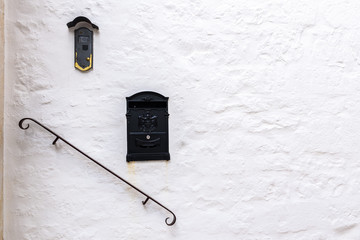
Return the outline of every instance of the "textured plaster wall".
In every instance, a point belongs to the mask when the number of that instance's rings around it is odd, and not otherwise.
[[[4,43],[5,45],[4,38],[4,4],[3,0],[0,0],[0,239],[2,239],[3,233],[3,154],[3,139],[4,111]]]
[[[237,0],[169,1],[44,0],[38,1],[6,0],[6,11],[5,212],[5,240],[63,240],[168,239],[317,240],[360,239],[360,16],[360,2],[356,0],[241,1]],[[152,90],[169,97],[171,161],[125,163],[126,141],[125,97],[144,90]],[[148,193],[175,212],[179,220],[171,227],[165,226],[164,219],[170,215],[151,202],[144,207],[141,203],[144,198],[61,142],[52,147],[53,137],[34,124],[25,132],[16,125],[22,117],[33,117],[44,123],[92,156]],[[73,33],[67,29],[66,23],[79,15],[86,15],[101,28],[94,38],[94,70],[87,73],[81,73],[73,68]]]

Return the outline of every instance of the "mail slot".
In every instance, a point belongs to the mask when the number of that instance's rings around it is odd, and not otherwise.
[[[144,91],[146,92],[140,92],[126,98],[127,102],[127,111],[126,115],[127,119],[127,153],[126,160],[129,161],[154,160],[170,160],[168,132],[168,98],[156,92]]]

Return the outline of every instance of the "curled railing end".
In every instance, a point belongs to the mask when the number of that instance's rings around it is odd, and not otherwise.
[[[169,226],[171,226],[176,222],[176,218],[175,214],[172,213],[173,217],[173,219],[169,224],[168,219],[169,221],[170,217],[168,217],[165,219],[165,223]]]
[[[19,123],[19,127],[24,130],[28,129],[29,128],[29,124],[27,124],[24,126],[23,127],[23,122],[26,120],[33,120],[29,118],[24,118],[20,120]]]

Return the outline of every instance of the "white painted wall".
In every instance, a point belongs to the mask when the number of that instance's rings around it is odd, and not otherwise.
[[[230,0],[216,1],[50,0],[34,1],[6,0],[6,7],[5,214],[5,240],[57,240],[174,239],[309,240],[360,239],[360,68],[360,2],[356,0],[290,1],[246,1]],[[144,90],[152,90],[169,97],[171,161],[126,163],[125,97]],[[53,137],[35,125],[23,132],[16,124],[23,117],[34,117],[59,133],[80,148],[157,199],[175,212],[179,220],[170,228],[163,221],[169,215],[153,203],[142,206],[143,197],[62,143],[52,146]],[[101,28],[95,36],[94,69],[86,74],[73,68],[73,34],[65,25],[79,15],[86,15]]]

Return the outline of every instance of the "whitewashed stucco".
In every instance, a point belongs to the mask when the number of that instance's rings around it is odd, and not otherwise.
[[[5,171],[4,214],[6,240],[42,240],[189,239],[226,240],[230,239],[253,240],[359,240],[360,234],[360,0],[285,1],[205,0],[201,1],[67,0],[5,0],[6,40],[5,103]],[[126,138],[125,97],[144,90],[155,91],[169,97],[171,161],[126,163]],[[144,207],[141,203],[143,197],[62,143],[52,146],[53,137],[34,124],[25,132],[16,125],[22,117],[33,117],[44,123],[96,159],[136,185],[175,212],[178,219],[174,226],[165,226],[164,219],[170,216],[151,201]],[[73,68],[73,34],[65,25],[79,15],[87,16],[101,28],[94,36],[94,69],[86,74]]]

